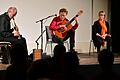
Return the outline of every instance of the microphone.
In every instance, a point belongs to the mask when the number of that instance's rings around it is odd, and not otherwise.
[[[53,17],[58,15],[56,14],[52,15],[51,15],[46,18],[48,18]]]

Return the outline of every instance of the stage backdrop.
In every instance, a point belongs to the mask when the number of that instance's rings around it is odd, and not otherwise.
[[[58,15],[58,10],[61,8],[67,8],[69,12],[67,18],[70,19],[77,14],[78,11],[82,9],[84,11],[83,15],[79,16],[79,24],[80,24],[77,30],[76,31],[76,35],[75,39],[76,41],[76,45],[75,49],[79,51],[80,52],[88,52],[89,46],[89,42],[91,38],[91,26],[93,22],[93,21],[97,19],[97,12],[100,10],[105,10],[107,13],[107,0],[0,0],[0,14],[4,13],[10,6],[14,6],[17,7],[18,11],[18,13],[16,17],[15,18],[17,25],[20,29],[20,31],[23,37],[25,37],[27,41],[27,43],[29,54],[33,51],[33,49],[37,48],[36,40],[41,34],[41,23],[36,23],[37,20],[40,20],[47,17],[48,16],[56,14]],[[43,28],[45,28],[44,26],[48,26],[50,23],[53,17],[50,18],[44,21],[43,24]],[[46,36],[44,32],[43,37],[44,37],[43,44],[43,50],[46,42],[45,36]],[[41,38],[38,40],[39,44],[39,48],[41,48]],[[49,49],[50,47],[48,46],[47,48]],[[93,1],[93,5],[92,3]],[[73,23],[74,25],[74,22]]]

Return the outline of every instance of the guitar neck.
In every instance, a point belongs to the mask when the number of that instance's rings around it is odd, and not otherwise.
[[[75,18],[79,16],[80,15],[77,15],[71,19],[66,25],[66,27],[67,27],[73,22]]]

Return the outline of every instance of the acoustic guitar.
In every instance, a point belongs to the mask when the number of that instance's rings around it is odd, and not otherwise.
[[[67,30],[68,32],[71,28],[72,30],[72,26],[73,27],[71,23],[75,20],[74,19],[83,13],[83,10],[81,10],[69,21],[63,20],[60,25],[65,25],[67,29],[66,31],[64,28],[60,28],[57,30],[53,31],[53,32],[55,35],[56,36],[59,38],[63,39],[67,34]]]

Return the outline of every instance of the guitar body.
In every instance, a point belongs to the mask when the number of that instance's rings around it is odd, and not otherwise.
[[[72,25],[71,24],[65,27],[68,29],[66,31],[64,28],[60,28],[57,30],[52,32],[56,34],[54,35],[62,39],[66,37],[64,36],[66,36],[68,31],[71,29],[72,29]],[[60,25],[66,25],[68,21],[64,20],[63,20]]]

